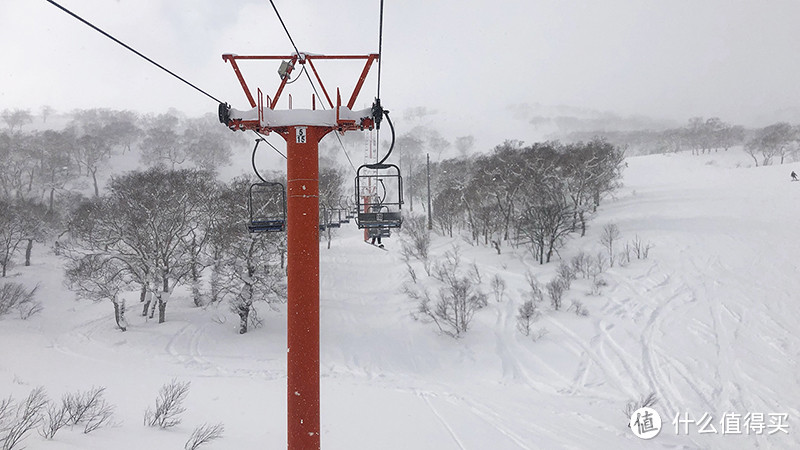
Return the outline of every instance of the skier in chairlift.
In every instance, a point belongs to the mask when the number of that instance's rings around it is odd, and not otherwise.
[[[378,233],[371,238],[371,243],[372,245],[376,245],[376,238],[377,240],[377,246],[381,248],[383,248],[384,247],[381,241],[380,231],[378,231]]]
[[[370,206],[370,212],[374,212],[377,213],[381,211],[382,205],[382,200],[380,196],[376,196],[376,202]],[[377,246],[381,248],[384,247],[381,241],[381,235],[380,230],[377,230],[377,233],[372,235],[371,242],[372,245],[376,245],[376,239],[377,241]]]

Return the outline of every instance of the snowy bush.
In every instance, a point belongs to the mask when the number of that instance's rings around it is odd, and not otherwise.
[[[506,282],[501,278],[499,274],[494,274],[496,275],[492,278],[491,285],[493,293],[494,293],[495,299],[498,303],[502,301],[506,287]]]
[[[610,267],[614,267],[615,259],[616,256],[614,250],[615,243],[619,239],[620,233],[618,226],[612,223],[604,225],[600,241],[602,245],[606,250]]]
[[[12,311],[16,310],[19,314],[20,318],[26,319],[41,311],[42,307],[41,303],[35,300],[35,294],[38,289],[38,285],[29,290],[23,284],[12,282],[5,282],[0,288],[0,317]]]
[[[169,383],[164,385],[160,388],[158,396],[156,400],[155,408],[152,409],[148,407],[145,412],[144,419],[144,424],[152,427],[169,428],[177,425],[181,423],[180,415],[185,411],[183,403],[188,393],[190,382],[179,382],[174,379]]]
[[[406,257],[412,257],[422,262],[427,266],[431,241],[430,232],[427,227],[427,219],[423,216],[416,216],[405,219],[402,230],[402,255]]]
[[[517,317],[517,329],[526,336],[530,336],[532,331],[532,325],[540,316],[535,303],[531,300],[527,300],[519,307]]]
[[[602,252],[598,252],[596,256],[592,261],[589,271],[589,275],[593,278],[602,273],[606,271],[609,265],[609,261],[606,256]]]
[[[114,406],[107,404],[103,396],[105,388],[101,387],[95,387],[83,393],[68,394],[61,400],[66,410],[68,424],[77,425],[84,424],[84,433],[89,433],[103,426],[110,424],[113,417]]]
[[[574,274],[580,273],[584,279],[589,278],[592,266],[593,266],[592,259],[589,255],[582,251],[571,259],[571,266]]]
[[[638,235],[636,235],[634,240],[630,244],[633,253],[637,259],[648,259],[650,249],[654,246],[650,241],[645,242],[640,239]]]
[[[625,406],[622,411],[628,421],[633,413],[639,409],[643,407],[652,407],[659,402],[655,392],[651,392],[646,396],[636,400],[629,401]]]
[[[558,310],[561,308],[563,295],[567,290],[564,282],[562,278],[557,277],[546,284],[546,288],[548,295],[550,298],[552,307],[556,310]]]
[[[570,289],[572,280],[576,279],[576,274],[572,266],[564,261],[561,261],[557,269],[556,273],[563,281],[567,290]]]
[[[416,284],[417,282],[417,275],[415,270],[408,260],[405,261],[405,262],[408,273],[410,278],[412,282]]]
[[[224,425],[221,423],[213,425],[203,424],[202,426],[196,427],[191,435],[185,444],[184,449],[187,450],[195,450],[205,443],[208,443],[221,438],[224,431]]]
[[[590,294],[593,295],[599,295],[604,287],[608,284],[604,278],[598,274],[594,276],[592,280],[592,284]]]
[[[18,405],[14,405],[12,398],[0,401],[0,444],[2,444],[2,450],[7,450],[22,449],[19,446],[28,433],[39,425],[42,420],[42,413],[48,402],[43,387],[38,387],[32,391],[24,401]]]
[[[526,280],[528,283],[530,289],[528,293],[530,299],[537,303],[542,302],[544,298],[543,292],[541,286],[535,276],[530,272],[526,272]]]
[[[584,307],[583,303],[577,300],[571,301],[571,305],[569,309],[570,310],[574,311],[577,316],[588,316],[589,314],[588,310]]]
[[[50,402],[42,415],[42,421],[39,434],[46,439],[53,439],[56,433],[68,423],[69,418],[66,403],[62,401],[62,403],[58,404]]]
[[[463,275],[460,266],[460,255],[457,247],[450,251],[446,252],[442,260],[437,261],[433,264],[432,277],[441,283],[435,301],[426,289],[421,292],[415,291],[406,286],[405,291],[411,298],[419,301],[418,308],[418,314],[433,321],[442,332],[453,337],[457,337],[467,331],[476,310],[488,305],[487,297],[473,280],[474,276]]]

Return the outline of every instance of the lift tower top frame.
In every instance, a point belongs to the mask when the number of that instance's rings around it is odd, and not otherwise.
[[[379,58],[378,54],[329,56],[295,53],[282,56],[244,56],[229,54],[222,55],[223,60],[230,63],[252,109],[243,111],[236,110],[225,104],[220,104],[219,113],[220,121],[233,130],[251,130],[266,134],[274,131],[284,138],[287,144],[287,223],[288,271],[287,366],[287,442],[289,450],[320,449],[319,268],[319,178],[318,143],[328,133],[375,128],[376,118],[374,108],[356,111],[352,109],[373,63]],[[289,99],[290,110],[274,110],[297,64],[308,64],[324,94],[324,99],[330,109],[316,110],[316,97],[312,97],[312,110],[293,110]],[[346,104],[342,104],[338,87],[334,104],[314,64],[314,60],[364,60],[365,64]],[[283,60],[279,71],[282,81],[272,97],[265,100],[259,88],[255,98],[244,78],[238,64],[241,60]]]

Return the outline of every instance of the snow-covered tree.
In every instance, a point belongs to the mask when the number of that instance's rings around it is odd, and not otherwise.
[[[208,248],[213,261],[211,282],[212,298],[223,299],[228,301],[233,312],[239,316],[239,333],[247,333],[250,324],[259,324],[254,304],[259,301],[264,301],[268,304],[282,303],[286,301],[286,277],[283,263],[286,246],[285,233],[250,233],[246,226],[249,215],[244,199],[251,181],[245,178],[239,178],[221,190],[216,209],[218,218]]]
[[[30,258],[30,250],[33,240],[42,238],[43,228],[43,207],[31,201],[23,199],[12,200],[0,198],[0,276],[5,277],[12,264],[14,257],[25,241],[29,242],[26,260],[29,266]]]
[[[151,286],[159,312],[159,322],[164,322],[168,301],[175,287],[188,281],[196,263],[191,254],[191,244],[197,244],[197,237],[208,224],[210,199],[214,184],[213,178],[206,172],[194,170],[169,171],[161,168],[153,168],[143,172],[134,172],[111,179],[108,194],[101,197],[99,202],[86,206],[85,219],[77,221],[83,227],[73,226],[74,237],[69,246],[69,252],[117,260],[125,282],[134,282],[141,286]]]
[[[21,127],[32,122],[32,116],[29,110],[21,109],[13,109],[15,110],[4,109],[0,116],[12,133],[15,129],[21,129]]]
[[[130,284],[130,278],[127,274],[127,264],[122,259],[97,253],[80,254],[76,252],[68,261],[65,267],[65,282],[69,288],[77,293],[79,297],[87,298],[95,301],[110,300],[114,308],[115,321],[120,330],[126,331],[127,327],[125,299],[120,295]]]
[[[188,154],[179,130],[180,120],[177,116],[170,114],[163,114],[149,119],[144,131],[144,136],[141,143],[141,161],[148,166],[163,166],[172,169],[186,161]]]

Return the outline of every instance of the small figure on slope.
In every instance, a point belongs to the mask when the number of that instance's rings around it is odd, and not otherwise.
[[[790,175],[792,179],[791,181],[798,181],[798,177],[796,173],[793,170]]]

